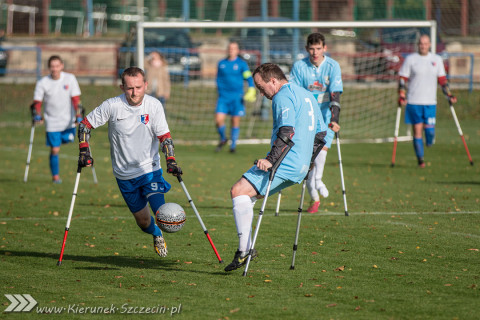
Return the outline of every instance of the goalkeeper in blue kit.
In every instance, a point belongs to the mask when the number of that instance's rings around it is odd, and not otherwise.
[[[245,114],[244,101],[253,102],[256,100],[256,92],[251,72],[247,64],[239,55],[239,45],[235,41],[228,44],[228,57],[220,61],[219,60],[216,80],[218,93],[218,98],[216,108],[216,114],[215,119],[217,131],[220,137],[220,141],[216,149],[218,153],[227,143],[225,119],[227,115],[231,115],[231,125],[230,140],[231,138],[230,152],[234,153],[236,149],[236,144],[239,137],[240,129],[240,120]],[[244,95],[244,82],[247,81],[249,88]]]

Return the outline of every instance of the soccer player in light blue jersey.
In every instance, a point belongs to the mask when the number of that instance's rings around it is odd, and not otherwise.
[[[248,102],[254,102],[256,99],[256,92],[251,73],[247,64],[243,59],[239,57],[239,45],[235,41],[228,44],[228,57],[222,60],[218,64],[217,76],[216,80],[218,93],[218,98],[216,108],[216,114],[215,118],[217,131],[220,137],[220,141],[216,150],[218,153],[228,141],[226,134],[226,130],[225,119],[227,115],[231,115],[231,125],[230,140],[231,138],[230,152],[234,153],[236,149],[236,144],[239,137],[240,129],[240,120],[245,114],[244,100]],[[244,82],[247,81],[249,87],[244,96]]]
[[[309,56],[296,62],[293,67],[291,73],[290,82],[295,83],[313,93],[320,107],[323,119],[328,125],[326,144],[315,160],[315,164],[309,175],[307,183],[307,188],[312,199],[311,206],[306,210],[310,213],[316,213],[320,204],[320,195],[325,198],[329,195],[328,190],[322,180],[324,168],[326,160],[327,152],[331,145],[335,132],[339,132],[340,96],[343,91],[343,85],[340,66],[336,61],[325,55],[327,48],[325,41],[325,37],[320,33],[313,33],[308,36],[306,47]]]
[[[277,162],[286,146],[293,141],[293,146],[282,161],[277,170],[271,184],[270,195],[290,186],[299,183],[307,176],[312,156],[315,150],[324,146],[327,127],[320,116],[318,105],[314,96],[308,91],[293,83],[289,83],[281,69],[276,64],[266,63],[258,67],[253,74],[254,81],[261,94],[272,101],[273,128],[271,138],[271,149],[266,158],[258,160],[256,165],[252,166],[234,185],[231,189],[234,216],[239,240],[239,246],[232,262],[224,270],[231,271],[243,266],[246,262],[250,253],[253,259],[256,255],[256,251],[250,252],[251,246],[251,230],[254,212],[253,207],[256,200],[264,197],[269,181],[269,169]]]

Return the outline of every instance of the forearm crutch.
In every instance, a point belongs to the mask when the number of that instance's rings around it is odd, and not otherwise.
[[[397,146],[397,142],[399,133],[399,129],[401,116],[401,111],[402,107],[400,106],[398,106],[397,110],[395,127],[394,138],[394,143],[392,155],[391,167],[394,167],[395,165],[396,152]]]
[[[30,164],[32,151],[33,147],[34,136],[35,132],[35,124],[33,120],[32,123],[30,137],[29,146],[27,158],[25,171],[24,178],[24,182],[26,183],[28,179],[29,168]]]
[[[275,216],[279,216],[279,212],[281,200],[282,195],[281,191],[279,191],[277,201],[275,213]]]
[[[467,145],[461,128],[457,117],[454,109],[453,104],[450,104],[450,109],[458,131],[461,138],[467,154],[467,156],[469,160],[471,165],[473,166],[474,164],[471,156]]]
[[[61,266],[66,242],[68,233],[70,226],[72,216],[76,197],[82,168],[80,165],[78,165],[76,179],[72,196],[70,207],[66,224],[64,236],[62,245],[59,259],[57,263],[57,266]]]
[[[275,175],[276,171],[283,160],[294,144],[293,141],[289,141],[289,142],[285,148],[277,161],[273,165],[270,169],[269,181],[267,187],[262,205],[260,210],[254,235],[250,249],[250,253],[249,253],[244,271],[242,276],[247,276],[248,269],[255,244],[258,234],[260,227],[261,222],[266,204],[270,190],[271,185]]]
[[[94,165],[92,163],[91,167],[92,171],[93,179],[94,184],[98,184],[97,176],[96,173]],[[93,154],[92,156],[90,145],[88,148],[89,148],[90,155],[93,159]]]
[[[179,175],[178,174],[177,178],[191,206],[194,211],[201,226],[213,250],[219,262],[220,263],[224,263],[223,262],[211,238],[209,234],[207,229],[204,224],[193,201],[190,196],[181,176]]]
[[[345,212],[345,216],[349,216],[348,212],[346,194],[345,185],[344,181],[343,168],[341,154],[340,141],[340,137],[338,132],[335,133],[336,137],[337,147],[338,152],[338,156],[340,172],[341,179],[342,189],[344,204]]]
[[[298,246],[298,240],[300,228],[301,219],[303,210],[304,199],[306,186],[306,183],[311,170],[313,168],[315,160],[318,155],[322,149],[323,145],[319,147],[318,147],[314,154],[312,156],[310,165],[309,170],[306,175],[303,181],[302,185],[302,189],[299,207],[298,210],[297,224],[294,244],[293,247],[292,263],[290,268],[292,271],[295,267],[295,261],[296,253]]]

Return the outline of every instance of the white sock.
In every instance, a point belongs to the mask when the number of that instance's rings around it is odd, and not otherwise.
[[[326,163],[327,151],[322,149],[318,155],[315,160],[315,164],[314,166],[316,170],[315,171],[315,179],[316,189],[321,189],[319,188],[325,184],[322,181],[325,164]]]
[[[246,195],[242,195],[236,197],[232,199],[233,209],[233,213],[236,225],[238,237],[239,237],[239,250],[245,252],[249,250],[251,241],[251,234],[253,218],[253,208],[252,201],[250,197]]]
[[[315,165],[310,172],[306,183],[307,189],[312,199],[312,201],[320,201],[319,193],[318,192],[316,188],[315,179],[315,172],[316,170]]]

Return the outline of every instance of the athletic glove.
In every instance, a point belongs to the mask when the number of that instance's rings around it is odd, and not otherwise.
[[[256,98],[256,91],[254,87],[249,87],[246,93],[243,98],[245,101],[250,102],[255,102]]]
[[[398,105],[404,107],[402,106],[406,106],[407,103],[405,93],[404,91],[401,91],[399,92]]]
[[[456,103],[457,102],[457,98],[454,96],[450,94],[450,95],[447,96],[448,102],[452,105]]]
[[[167,172],[173,175],[174,176],[179,176],[183,174],[183,173],[180,167],[179,168],[175,160],[176,159],[167,159]]]
[[[80,152],[78,161],[78,165],[81,167],[83,167],[92,166],[94,161],[90,154],[89,148],[87,147],[82,147],[84,148],[80,148]]]

